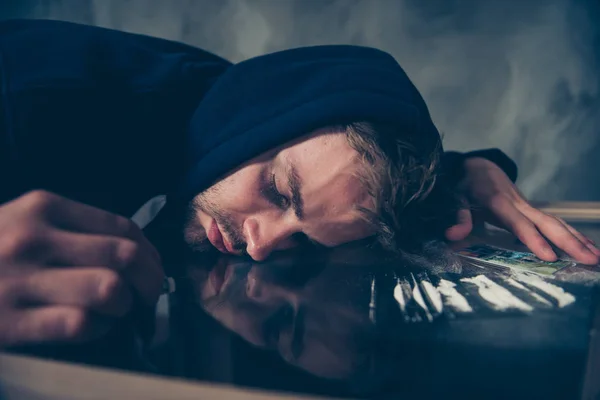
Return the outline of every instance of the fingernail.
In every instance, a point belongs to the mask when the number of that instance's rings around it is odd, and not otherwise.
[[[544,247],[543,249],[543,253],[548,257],[553,259],[557,259],[557,256],[555,252],[549,247]]]

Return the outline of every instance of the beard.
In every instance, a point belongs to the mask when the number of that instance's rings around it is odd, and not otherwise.
[[[212,217],[216,222],[223,235],[225,235],[231,244],[234,250],[242,252],[245,255],[246,244],[240,229],[236,227],[231,216],[224,210],[220,207],[214,199],[219,197],[221,193],[220,184],[215,185],[196,196],[192,202],[188,205],[186,215],[184,227],[184,238],[189,247],[195,251],[203,252],[215,249],[207,238],[207,232],[201,224],[197,217],[197,212],[200,211]]]
[[[187,207],[183,221],[182,227],[183,239],[188,249],[196,253],[207,253],[216,250],[208,240],[206,231],[197,218],[197,214],[198,206],[194,203],[197,201],[192,201]]]

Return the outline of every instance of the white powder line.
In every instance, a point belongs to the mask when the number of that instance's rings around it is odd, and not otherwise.
[[[414,286],[412,292],[413,297],[417,304],[423,309],[425,313],[427,318],[430,322],[434,320],[426,304],[419,288],[419,285],[416,280],[413,274],[411,272],[411,276],[413,281]]]
[[[443,304],[442,299],[440,293],[436,289],[430,282],[426,280],[421,280],[421,286],[426,296],[435,309],[437,313],[441,314],[443,310]]]
[[[405,300],[403,291],[401,283],[399,279],[397,279],[397,284],[394,289],[393,295],[395,299],[398,303],[400,308],[403,313],[406,311],[406,300]]]
[[[371,288],[371,296],[369,306],[369,317],[370,321],[374,324],[376,323],[376,283],[375,276],[372,277]]]
[[[566,306],[575,302],[576,298],[572,294],[567,292],[562,288],[556,285],[552,284],[533,274],[528,274],[520,272],[513,272],[513,277],[517,280],[528,285],[536,288],[550,296],[556,300],[561,308]]]
[[[533,307],[515,296],[507,289],[499,285],[488,278],[484,275],[479,275],[473,278],[462,278],[461,281],[477,285],[480,296],[498,310],[515,309],[519,309],[523,311],[532,311]]]
[[[456,284],[450,281],[445,280],[441,279],[437,287],[437,289],[441,294],[444,298],[446,304],[455,310],[459,312],[472,312],[473,310],[464,296],[458,292],[456,288]]]
[[[404,317],[406,321],[421,321],[421,318],[419,314],[413,314],[412,317],[410,316],[409,305],[413,299],[412,292],[412,288],[410,284],[406,278],[399,279],[401,286],[405,301],[406,301],[407,311]]]
[[[534,292],[525,286],[511,278],[504,278],[505,281],[510,285],[516,288],[526,291],[530,295],[540,302],[549,306],[553,306],[553,304],[545,298],[540,295],[539,294]]]

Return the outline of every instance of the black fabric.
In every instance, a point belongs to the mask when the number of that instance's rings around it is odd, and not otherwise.
[[[0,200],[5,200],[30,189],[44,189],[130,217],[148,198],[170,191],[183,170],[182,156],[186,143],[186,128],[192,114],[215,79],[229,67],[230,63],[208,52],[175,42],[111,30],[58,21],[30,20],[0,21],[0,75],[2,79],[0,141],[2,147],[3,175],[12,177],[12,184],[0,187]]]
[[[517,180],[518,176],[518,169],[516,163],[500,150],[498,149],[483,149],[464,153],[453,151],[448,151],[444,153],[443,158],[444,172],[449,178],[451,182],[457,183],[463,178],[465,173],[464,167],[464,161],[468,158],[472,158],[479,157],[484,158],[498,165],[507,175],[514,184]]]
[[[335,45],[298,48],[257,57],[235,65],[227,70],[206,95],[192,119],[189,133],[188,174],[181,190],[183,198],[189,198],[211,184],[214,179],[247,160],[263,152],[307,133],[317,128],[336,123],[365,120],[396,125],[401,131],[413,136],[412,143],[425,154],[441,147],[440,136],[430,117],[426,104],[404,71],[391,55],[373,48]]]
[[[321,46],[289,50],[252,59],[236,65],[203,50],[166,40],[66,22],[41,20],[0,21],[0,197],[0,203],[31,189],[45,189],[117,213],[130,216],[146,201],[155,195],[175,192],[187,199],[251,157],[327,123],[366,119],[396,123],[421,142],[423,148],[431,148],[439,143],[439,136],[420,95],[396,61],[388,54],[374,49],[351,46]],[[459,171],[463,158],[448,156],[446,168]],[[502,165],[510,173],[514,165],[509,162]],[[501,156],[491,160],[504,163]]]

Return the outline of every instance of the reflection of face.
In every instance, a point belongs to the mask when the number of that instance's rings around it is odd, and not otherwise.
[[[319,376],[338,378],[347,377],[361,367],[368,355],[366,333],[370,327],[366,307],[369,301],[369,279],[364,270],[345,266],[338,268],[328,268],[304,285],[290,286],[289,273],[292,267],[281,262],[259,265],[248,262],[225,261],[218,264],[206,275],[198,269],[190,273],[199,285],[198,289],[201,306],[218,321],[256,346],[274,349],[288,362]]]
[[[355,151],[350,147],[343,133],[327,133],[317,131],[308,136],[264,154],[245,164],[197,196],[193,202],[193,210],[185,228],[185,239],[190,246],[196,248],[206,247],[207,241],[224,253],[242,254],[246,253],[255,260],[264,260],[272,251],[288,249],[306,241],[329,247],[365,238],[374,233],[360,215],[356,207],[372,208],[366,190],[356,177],[357,170],[362,166]]]

